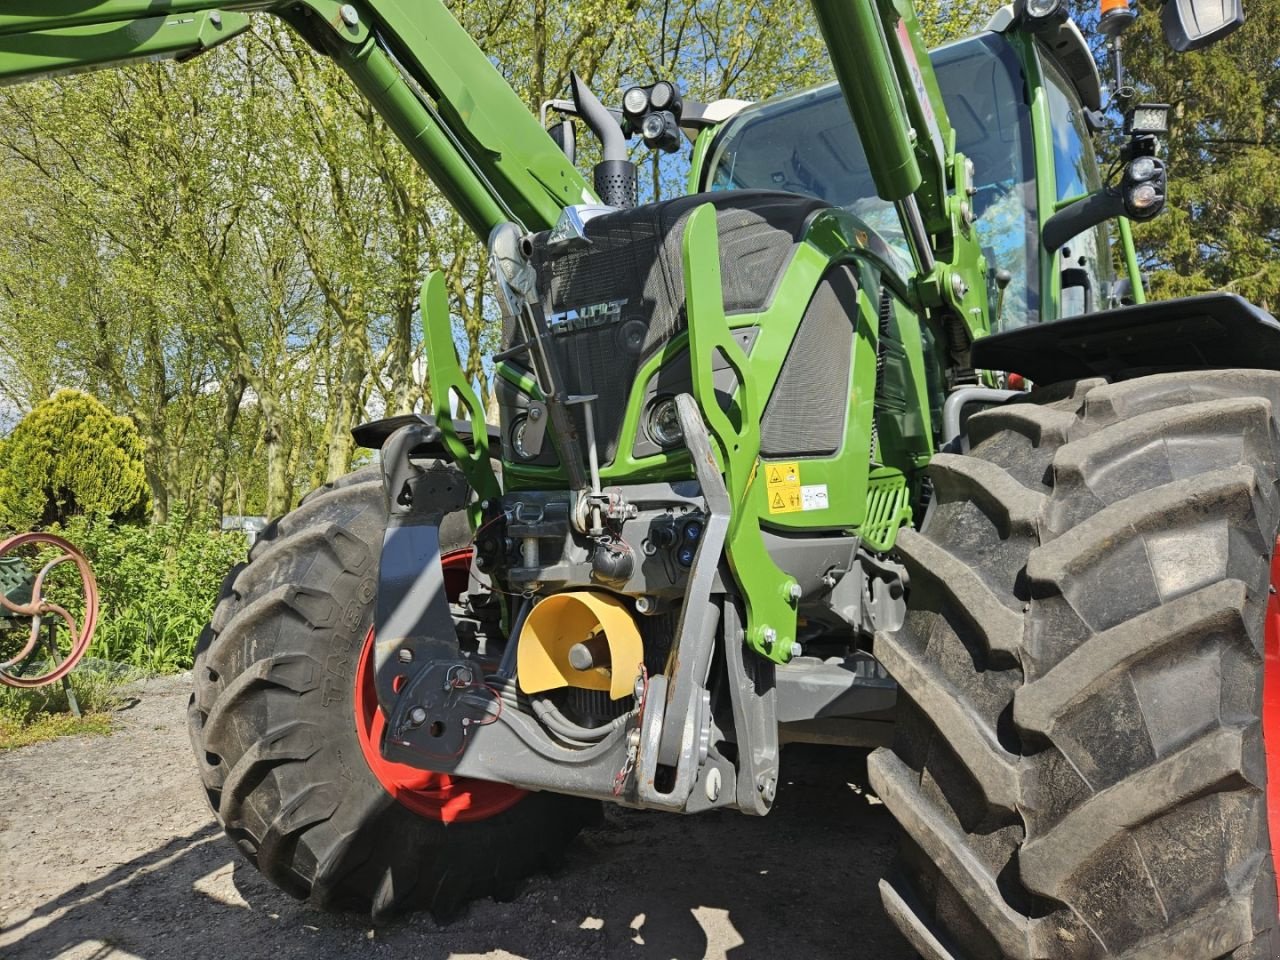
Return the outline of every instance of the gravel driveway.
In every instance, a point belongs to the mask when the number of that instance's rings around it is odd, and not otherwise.
[[[374,929],[364,916],[320,914],[280,893],[246,864],[222,837],[196,784],[184,722],[188,680],[179,678],[148,682],[112,737],[63,740],[0,755],[0,958],[7,960],[142,960],[240,957],[276,960],[378,957],[526,960],[618,958],[740,960],[910,959],[913,955],[883,915],[875,883],[893,853],[893,826],[886,809],[866,793],[864,757],[855,751],[790,747],[775,812],[761,820],[723,811],[690,818],[609,808],[605,826],[585,832],[559,873],[535,878],[514,903],[479,902],[458,922],[441,928],[425,915]]]

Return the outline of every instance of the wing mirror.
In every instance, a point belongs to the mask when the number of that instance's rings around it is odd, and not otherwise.
[[[566,157],[571,165],[576,164],[577,150],[577,128],[573,120],[566,119],[549,128],[548,132],[553,140]]]
[[[1184,52],[1203,48],[1224,38],[1242,25],[1245,18],[1242,0],[1166,0],[1161,15],[1163,29],[1167,43],[1177,52]]]

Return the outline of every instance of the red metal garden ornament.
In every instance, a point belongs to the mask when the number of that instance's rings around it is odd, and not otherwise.
[[[0,683],[17,688],[35,688],[61,681],[74,669],[90,646],[97,623],[99,608],[98,588],[90,564],[82,552],[63,538],[48,533],[29,533],[13,537],[0,544],[0,559],[5,559],[21,548],[34,545],[52,547],[56,554],[35,573],[30,585],[30,599],[19,603],[0,593],[0,613],[11,619],[27,618],[31,620],[30,634],[25,644],[16,655],[0,663]],[[44,591],[49,576],[55,567],[72,562],[78,570],[84,601],[84,620],[80,625],[66,608],[45,598]],[[48,643],[51,665],[47,672],[25,676],[13,670],[39,650],[47,619],[52,616],[60,617],[70,634],[70,649],[64,656],[54,644]]]

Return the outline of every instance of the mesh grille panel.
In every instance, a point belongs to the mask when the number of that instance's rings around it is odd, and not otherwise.
[[[822,282],[807,309],[766,409],[761,425],[761,455],[769,458],[831,455],[839,450],[845,429],[854,329],[857,314],[856,285],[851,268],[841,267]]]
[[[598,217],[587,223],[589,247],[565,252],[548,251],[545,233],[534,239],[544,309],[557,336],[558,353],[569,393],[599,395],[595,408],[596,428],[602,462],[614,461],[627,400],[640,365],[687,325],[681,248],[686,220],[699,205],[710,202],[717,206],[721,266],[726,312],[754,312],[766,308],[778,277],[785,271],[809,217],[825,205],[810,198],[759,191],[727,191],[681,198]],[[580,434],[586,434],[580,410],[573,413]]]

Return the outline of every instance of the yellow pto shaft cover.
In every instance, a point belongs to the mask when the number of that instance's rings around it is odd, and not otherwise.
[[[643,660],[643,644],[632,614],[623,602],[605,593],[573,591],[547,597],[538,603],[530,613],[519,636],[517,666],[520,689],[528,695],[564,687],[609,691],[612,700],[619,700],[631,694]]]

